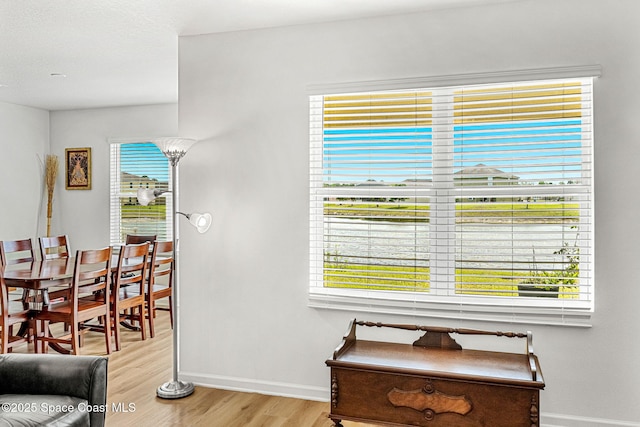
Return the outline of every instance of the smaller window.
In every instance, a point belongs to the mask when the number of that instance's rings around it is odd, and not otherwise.
[[[143,142],[123,143],[113,142],[111,145],[110,180],[110,240],[112,245],[118,245],[123,243],[127,234],[157,235],[159,240],[170,240],[172,232],[171,197],[159,197],[147,206],[141,206],[137,200],[137,188],[152,188],[170,191],[171,173],[168,160],[161,152],[156,145],[150,142]]]

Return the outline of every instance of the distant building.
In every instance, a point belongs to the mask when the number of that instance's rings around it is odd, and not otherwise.
[[[433,181],[429,178],[409,178],[399,182],[393,183],[371,180],[355,184],[340,186],[346,189],[344,196],[331,196],[326,200],[332,202],[349,200],[355,202],[381,203],[386,202],[403,201],[409,203],[428,203],[430,198],[428,190],[432,188]],[[519,176],[504,172],[499,169],[480,164],[462,169],[454,173],[454,186],[459,187],[469,186],[481,187],[515,185],[519,185]],[[498,199],[494,197],[488,198],[484,197],[478,198],[473,197],[465,200],[479,202],[493,202],[501,200],[511,200],[510,197]],[[364,196],[359,190],[370,189],[370,193]],[[354,192],[349,192],[348,188],[354,188]]]
[[[489,167],[481,163],[474,166],[465,168],[454,173],[454,186],[471,186],[476,187],[499,186],[518,185],[519,177],[515,175],[504,172],[496,168]],[[497,197],[472,197],[466,200],[473,202],[486,202],[511,201],[512,197],[495,198]]]
[[[456,185],[465,186],[482,186],[505,185],[515,185],[518,183],[519,177],[515,175],[507,173],[495,168],[487,166],[481,163],[471,167],[468,167],[454,173],[454,180]]]
[[[407,186],[416,187],[428,187],[432,183],[432,179],[427,179],[409,178],[411,179],[406,179],[402,181],[403,184]]]

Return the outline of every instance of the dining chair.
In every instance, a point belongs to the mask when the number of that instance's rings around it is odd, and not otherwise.
[[[0,241],[0,262],[4,265],[26,262],[35,261],[35,254],[33,248],[31,238],[26,239],[6,241]]]
[[[140,244],[142,243],[149,242],[152,246],[155,241],[157,237],[157,235],[135,235],[127,234],[125,240],[125,244],[129,245],[130,244]]]
[[[69,240],[67,235],[59,235],[61,236],[47,237],[38,237],[41,258],[42,260],[49,259],[66,258],[70,257],[70,253]]]
[[[47,350],[46,343],[53,343],[71,345],[71,354],[79,354],[79,342],[80,334],[90,330],[104,333],[107,354],[111,353],[112,349],[111,342],[111,316],[110,303],[112,246],[102,249],[77,251],[75,260],[73,277],[71,282],[69,299],[51,303],[40,310],[34,316],[36,327],[35,335],[36,347],[36,352]],[[49,324],[65,322],[70,325],[70,333],[66,332],[56,337],[50,335]],[[95,318],[101,319],[101,323],[93,325],[87,322]]]
[[[153,338],[155,333],[154,328],[154,321],[156,310],[168,310],[170,315],[171,327],[173,328],[172,292],[173,272],[173,265],[174,261],[173,254],[173,241],[162,241],[155,243],[152,253],[149,270],[149,277],[148,288],[146,294],[146,304],[149,322],[149,335]],[[168,298],[169,307],[167,309],[156,306],[155,301],[164,298]]]
[[[21,325],[22,323],[30,321],[30,312],[28,303],[20,301],[11,301],[8,297],[9,291],[4,280],[4,266],[0,264],[0,353],[10,353],[14,347],[23,343],[27,342],[31,332],[26,337],[14,335],[13,330],[13,325]]]
[[[4,241],[0,241],[0,264],[7,265],[25,262],[31,262],[35,261],[35,255],[31,239],[27,237],[27,239]],[[30,297],[30,292],[26,288],[23,292],[23,299],[26,300]]]
[[[38,242],[40,254],[42,260],[65,258],[69,258],[71,254],[68,236],[66,235],[59,235],[61,236],[45,237],[39,237]],[[62,289],[58,287],[49,290],[49,295],[51,299],[63,298],[65,299],[69,297],[68,290],[70,282],[62,285]]]
[[[116,351],[120,350],[120,324],[122,323],[132,329],[140,329],[142,341],[146,339],[145,312],[145,286],[147,278],[147,265],[149,253],[149,241],[139,244],[123,245],[118,256],[117,268],[114,274],[112,290],[112,313]],[[137,322],[138,327],[133,326],[133,322]]]

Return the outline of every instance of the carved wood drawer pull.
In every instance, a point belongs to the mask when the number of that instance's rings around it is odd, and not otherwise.
[[[458,414],[463,416],[469,413],[472,408],[471,402],[464,396],[450,396],[435,390],[434,386],[429,382],[423,389],[408,391],[402,390],[395,388],[387,394],[388,400],[396,407],[407,407],[423,413],[427,420],[432,420],[436,414],[449,412]]]

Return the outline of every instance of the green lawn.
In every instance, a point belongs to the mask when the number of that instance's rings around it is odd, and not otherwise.
[[[134,205],[123,204],[121,207],[122,209],[122,218],[137,218],[147,216],[160,220],[164,220],[166,217],[166,206],[153,204],[148,206]]]
[[[353,265],[338,263],[331,263],[327,262],[325,265],[325,285],[329,287],[346,288],[392,290],[429,291],[429,268],[423,267],[374,266],[372,265]],[[376,284],[372,286],[372,279],[374,279]]]
[[[564,218],[577,219],[579,214],[579,205],[575,203],[551,202],[539,202],[521,203],[456,203],[456,216],[459,220],[478,218],[491,218],[500,219],[509,218],[525,220],[531,220],[535,218],[554,218],[560,220]],[[382,217],[389,220],[410,219],[429,221],[430,207],[426,205],[376,203],[352,203],[346,202],[340,203],[332,202],[324,204],[324,214],[328,216],[336,216],[359,217],[363,218]]]
[[[324,282],[326,287],[374,290],[384,290],[426,292],[430,291],[430,269],[426,267],[377,266],[353,265],[331,262],[324,262]],[[510,277],[514,274],[510,271],[462,270],[456,270],[456,294],[477,295],[485,295],[489,293],[495,296],[518,296],[518,285],[526,279]],[[560,286],[561,298],[578,298],[578,286]]]

